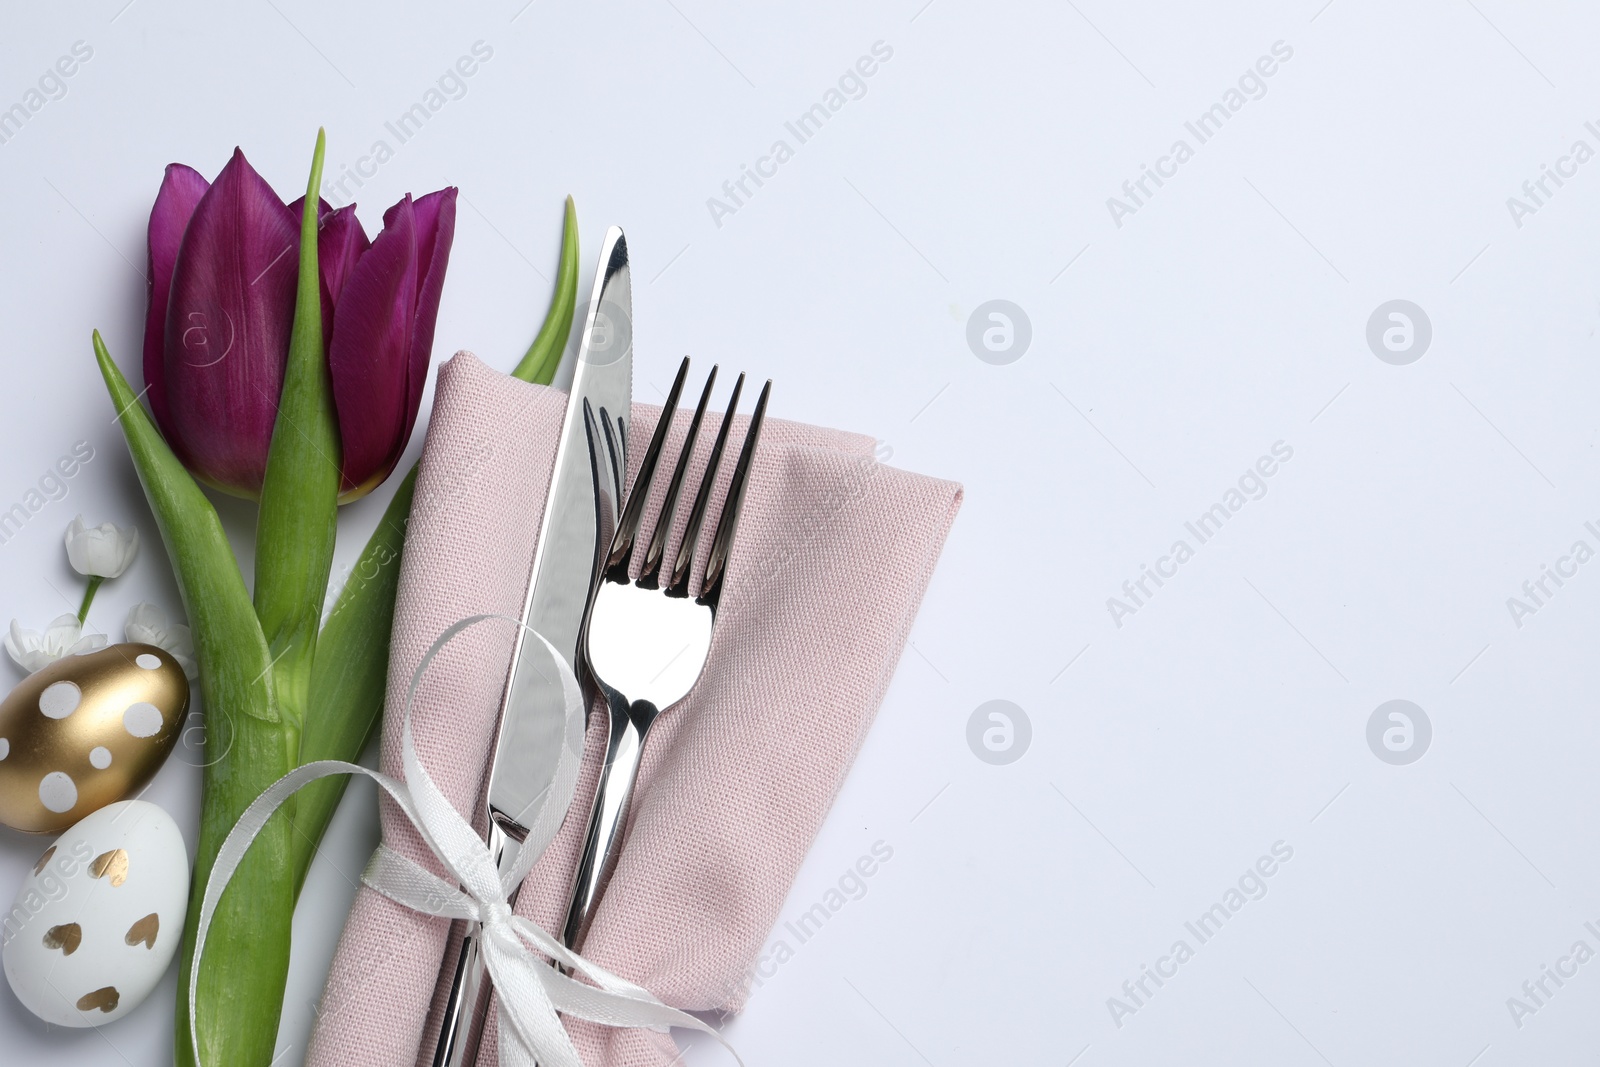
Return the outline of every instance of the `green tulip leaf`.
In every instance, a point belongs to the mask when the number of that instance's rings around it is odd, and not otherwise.
[[[402,480],[322,628],[313,665],[306,720],[298,753],[301,764],[327,759],[357,761],[379,721],[384,700],[394,606],[406,529],[418,472],[414,465]],[[324,778],[305,787],[295,796],[294,878],[298,894],[319,843],[350,779],[343,775]]]
[[[324,134],[319,131],[302,215],[297,296],[285,374],[261,492],[256,535],[255,609],[270,648],[280,708],[293,731],[302,728],[323,604],[334,551],[340,478],[340,438],[323,336],[318,248],[318,200],[325,144]],[[298,750],[298,736],[289,736],[290,753]]]
[[[200,686],[205,715],[206,751],[200,834],[182,947],[175,1036],[179,1064],[195,1062],[189,1036],[187,988],[200,903],[218,849],[248,804],[292,766],[275,703],[268,648],[216,510],[164,441],[96,332],[93,339],[96,357],[176,576],[201,665]],[[288,964],[293,892],[283,874],[290,860],[288,819],[277,815],[264,827],[219,904],[208,939],[197,991],[198,1029],[207,1064],[268,1064],[273,1054]]]
[[[578,248],[577,223],[573,198],[568,196],[565,205],[562,245],[554,294],[542,327],[512,375],[524,381],[547,385],[553,380],[569,337],[577,303]]]

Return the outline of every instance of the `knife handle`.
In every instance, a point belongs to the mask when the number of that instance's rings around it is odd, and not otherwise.
[[[464,928],[459,950],[453,958],[447,958],[441,972],[441,981],[448,980],[450,984],[432,1063],[433,1067],[475,1067],[493,989],[481,956],[481,930],[464,920],[458,920],[453,926]],[[502,874],[514,867],[522,844],[508,834],[491,818],[486,842]],[[509,902],[514,905],[520,886],[512,892]]]
[[[647,701],[628,702],[620,693],[607,689],[609,737],[562,932],[562,943],[579,951],[597,906],[613,871],[647,734],[659,711]],[[431,1067],[475,1067],[493,990],[481,958],[480,932],[464,922],[465,930],[455,957],[446,960],[440,977],[451,982]],[[521,846],[491,818],[487,843],[502,874],[515,864]]]

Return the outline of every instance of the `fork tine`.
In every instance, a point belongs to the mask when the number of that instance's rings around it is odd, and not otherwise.
[[[606,460],[604,473],[609,473],[615,493],[614,500],[621,500],[624,489],[623,482],[626,476],[625,434],[614,432],[611,418],[606,408],[602,405],[599,410],[598,421],[604,441],[604,449]],[[587,413],[589,408],[588,399],[584,399]],[[619,419],[618,428],[622,427]]]
[[[703,580],[703,589],[696,601],[715,608],[720,598],[729,554],[745,495],[753,453],[760,437],[772,383],[769,379],[762,390],[752,415],[715,533]]]
[[[688,597],[689,580],[696,546],[718,470],[746,376],[742,372],[737,379],[719,428],[700,486],[693,503],[689,518],[665,592],[668,596]]]
[[[662,412],[641,463],[638,475],[624,505],[605,565],[606,580],[626,582],[630,556],[641,524],[643,512],[667,433],[681,396],[690,362],[689,357],[684,357],[664,404]]]
[[[659,576],[666,538],[670,534],[678,499],[717,374],[718,368],[714,365],[710,373],[686,434],[679,458],[672,475],[646,553],[640,577],[636,584],[645,589],[659,589]],[[663,420],[668,417],[664,411]]]

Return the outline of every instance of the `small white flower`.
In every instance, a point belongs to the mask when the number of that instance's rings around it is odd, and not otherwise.
[[[65,537],[65,543],[70,563],[76,571],[87,576],[105,578],[118,578],[132,562],[137,554],[139,543],[138,530],[133,527],[119,527],[109,521],[91,528],[85,526],[83,518],[80,514],[68,526]]]
[[[30,674],[66,656],[92,652],[107,646],[106,636],[99,634],[84,635],[77,615],[68,613],[61,615],[52,621],[43,633],[22,628],[18,621],[13,619],[4,643],[7,651],[15,662]]]
[[[154,645],[169,653],[180,665],[191,680],[196,678],[197,668],[190,626],[170,623],[166,614],[160,607],[148,602],[140,602],[131,609],[124,625],[125,641]]]

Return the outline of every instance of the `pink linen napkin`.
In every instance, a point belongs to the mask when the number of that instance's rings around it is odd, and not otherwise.
[[[585,956],[685,1010],[737,1010],[744,1002],[750,969],[883,697],[962,495],[961,486],[880,465],[871,438],[769,418],[755,459],[707,667],[688,700],[654,725],[641,767],[625,844],[584,946]],[[477,613],[520,614],[567,394],[519,382],[462,352],[441,367],[400,571],[381,758],[385,773],[400,775],[399,718],[409,681],[424,651],[451,624]],[[363,887],[352,908],[331,968],[306,1063],[312,1067],[373,1067],[426,1061],[438,1032],[436,982],[449,931],[449,922],[410,911]],[[423,679],[411,714],[423,763],[459,810],[471,813],[479,796],[516,628],[492,620],[474,626],[443,649]],[[557,931],[597,773],[601,743],[598,715],[591,724],[577,798],[559,835],[526,881],[515,911]],[[647,1030],[615,1030],[567,1020],[575,1042],[590,1067],[666,1067],[677,1054],[669,1036]],[[385,796],[381,813],[384,842],[442,874],[416,832]],[[634,407],[633,441],[648,440],[660,409]],[[725,462],[705,529],[713,528],[734,464]],[[679,416],[663,457],[675,462],[688,420]],[[497,1064],[493,1017],[478,1063]],[[697,487],[708,449],[702,442],[686,484]],[[688,508],[680,506],[667,557],[675,553]],[[659,509],[659,487],[646,512],[645,530]],[[630,448],[631,479],[644,450]]]

